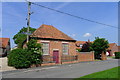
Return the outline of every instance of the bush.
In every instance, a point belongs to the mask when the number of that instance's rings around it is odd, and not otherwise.
[[[79,51],[80,53],[81,49],[76,49],[78,53]]]
[[[20,48],[12,50],[8,56],[8,66],[12,66],[16,68],[28,68],[32,65],[35,64],[36,66],[41,64],[42,62],[42,55],[41,48],[42,50],[41,45],[42,44],[38,44],[36,40],[31,39],[27,44],[27,48],[26,49],[22,49]]]
[[[91,48],[92,43],[88,42],[87,42],[85,43],[84,43],[80,52],[88,52],[92,51],[92,46]]]
[[[32,53],[30,57],[31,57],[30,60],[32,64],[41,64],[42,62],[42,49],[41,44],[37,43],[37,40],[31,39],[27,44],[27,49]]]
[[[12,50],[8,56],[8,66],[14,66],[16,68],[26,68],[30,67],[31,63],[29,59],[30,59],[30,56],[28,56],[32,53],[31,52],[25,49],[16,49]]]
[[[120,59],[120,52],[115,52],[115,59]]]

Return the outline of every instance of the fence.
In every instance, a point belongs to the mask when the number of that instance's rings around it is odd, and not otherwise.
[[[77,55],[75,56],[65,55],[61,57],[61,62],[66,62],[77,61],[78,60],[78,56]]]
[[[42,56],[42,62],[43,64],[48,63],[55,63],[55,61],[53,61],[54,56]]]
[[[62,62],[58,62],[60,63],[65,62],[77,61],[78,60],[78,56],[76,55],[77,56],[66,55],[62,56],[61,55],[61,60],[58,60]],[[48,63],[55,63],[57,62],[53,59],[57,58],[54,56],[49,56],[45,55],[47,56],[42,56],[42,62],[43,64]]]
[[[60,57],[56,58],[55,56],[46,55],[42,57],[43,62],[42,63],[42,64],[49,65],[61,64],[72,63],[80,62],[85,61],[94,61],[94,52],[79,52],[81,53],[76,53],[76,55],[64,55]]]

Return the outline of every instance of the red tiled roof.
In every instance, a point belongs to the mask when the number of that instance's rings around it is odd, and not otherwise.
[[[86,43],[88,41],[76,41],[76,43],[75,43],[77,48],[81,46],[79,45],[82,44],[82,45]]]
[[[44,24],[42,25],[35,31],[33,33],[30,37],[35,37],[42,38],[46,38],[57,39],[68,40],[72,40],[76,41],[70,37],[57,29],[54,27],[50,25],[46,25]]]
[[[109,46],[109,48],[107,49],[111,50],[114,45],[118,46],[117,45],[116,43],[110,43]]]
[[[80,47],[80,43],[82,45],[86,43],[86,42],[93,43],[93,41],[88,41],[90,40],[86,41],[76,41],[76,43],[75,43],[77,48]]]
[[[76,41],[76,44],[83,44],[87,42],[88,41]]]
[[[6,48],[10,39],[11,38],[0,38],[0,47],[5,48]]]

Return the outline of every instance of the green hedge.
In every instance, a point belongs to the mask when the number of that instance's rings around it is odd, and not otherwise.
[[[31,63],[29,59],[31,58],[29,57],[31,53],[31,52],[25,49],[15,49],[13,50],[12,50],[8,56],[8,66],[12,66],[16,68],[26,68],[30,67]]]
[[[115,52],[115,57],[116,59],[120,59],[120,52]]]
[[[8,56],[8,66],[12,66],[16,68],[28,68],[32,65],[36,65],[37,66],[41,64],[42,62],[42,51],[41,44],[38,44],[36,40],[31,39],[27,44],[27,48],[25,49],[20,49],[20,48],[12,50]]]

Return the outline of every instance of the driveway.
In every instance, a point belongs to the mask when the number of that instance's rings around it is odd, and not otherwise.
[[[77,63],[73,64],[56,66],[48,67],[42,67],[29,69],[25,70],[21,70],[10,72],[4,72],[2,76],[4,78],[76,78],[89,74],[96,72],[101,71],[115,67],[119,66],[118,65],[118,60],[114,59],[108,59],[110,60],[102,61],[86,62]]]

